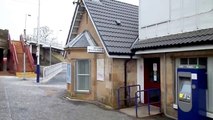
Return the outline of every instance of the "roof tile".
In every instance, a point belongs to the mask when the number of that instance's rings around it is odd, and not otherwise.
[[[198,43],[211,42],[213,42],[213,28],[207,28],[209,29],[205,29],[189,32],[176,34],[167,36],[152,38],[144,40],[139,40],[133,45],[132,50],[139,49],[150,49],[154,48],[167,47],[181,45],[186,45]]]
[[[126,54],[130,54],[131,52],[130,48],[133,43],[137,37],[138,35],[138,6],[132,5],[114,0],[101,0],[101,4],[97,4],[96,2],[89,0],[83,0],[85,1],[85,5],[88,9],[88,11],[90,14],[92,18],[104,44],[109,54],[121,54],[119,53]],[[117,25],[115,21],[117,20],[121,21],[121,25]]]

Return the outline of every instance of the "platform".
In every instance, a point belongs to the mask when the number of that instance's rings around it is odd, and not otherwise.
[[[149,106],[145,105],[138,108],[138,116],[139,118],[146,117],[150,116],[160,114],[159,107],[158,107],[151,105],[150,108],[150,115],[148,113],[148,107]],[[131,116],[136,117],[135,106],[132,106],[132,107],[120,109],[119,111],[126,114]]]

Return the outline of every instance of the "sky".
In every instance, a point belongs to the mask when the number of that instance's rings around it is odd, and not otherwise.
[[[33,30],[37,27],[38,13],[38,0],[0,0],[0,29],[8,29],[12,40],[19,40],[19,35],[22,34],[25,27],[25,20],[26,22],[26,30],[27,34],[33,34]],[[71,23],[75,7],[75,5],[73,5],[73,1],[78,1],[76,0],[40,0],[40,27],[44,26],[48,26],[53,32],[54,36],[56,36],[56,42],[61,43],[63,46],[66,42],[66,41]],[[137,5],[139,4],[139,0],[117,0],[124,2],[132,4]],[[26,16],[29,14],[31,16]]]

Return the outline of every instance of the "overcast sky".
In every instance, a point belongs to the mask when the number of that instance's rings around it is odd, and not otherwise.
[[[23,33],[23,30],[25,26],[25,16],[28,14],[32,15],[27,17],[26,24],[27,34],[33,34],[33,28],[37,27],[38,5],[38,0],[0,0],[0,29],[8,29],[13,40],[17,40],[19,39],[19,35]],[[54,35],[59,37],[57,41],[60,43],[65,44],[68,33],[73,15],[75,7],[72,2],[75,0],[40,0],[40,26],[47,26],[54,31]],[[140,0],[119,0],[117,1],[122,1],[128,3],[136,5],[138,5],[139,1]]]

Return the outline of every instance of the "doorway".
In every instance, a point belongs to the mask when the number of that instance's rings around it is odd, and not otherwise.
[[[160,77],[160,58],[156,57],[157,58],[144,58],[144,89],[146,90],[150,89],[154,89],[156,90],[151,90],[149,93],[149,101],[151,102],[155,102],[159,101],[160,97],[160,80],[161,82]],[[148,95],[146,91],[144,97],[144,102],[147,103],[148,101]]]

